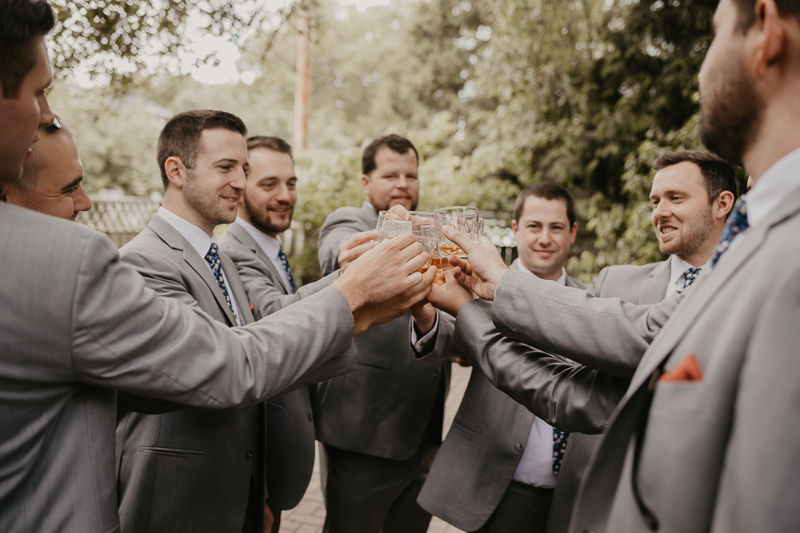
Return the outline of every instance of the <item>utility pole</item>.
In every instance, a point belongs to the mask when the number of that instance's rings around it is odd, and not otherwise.
[[[308,125],[310,113],[311,87],[310,23],[310,16],[311,0],[297,0],[300,2],[298,31],[297,38],[296,71],[296,84],[294,110],[294,150],[301,150],[308,147]]]

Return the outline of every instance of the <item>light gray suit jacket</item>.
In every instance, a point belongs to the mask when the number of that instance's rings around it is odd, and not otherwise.
[[[353,320],[344,296],[332,287],[254,325],[233,329],[173,299],[158,298],[133,269],[119,262],[116,248],[106,236],[75,224],[0,202],[0,269],[4,273],[0,285],[0,438],[0,531],[114,532],[119,530],[115,485],[114,428],[116,424],[115,389],[207,409],[223,409],[256,404],[296,384],[296,376],[312,372],[321,379],[354,369],[355,354],[351,351]],[[297,335],[298,327],[315,334]],[[332,310],[328,313],[318,313],[321,306]],[[303,358],[291,357],[295,352],[307,355]]]
[[[507,489],[524,451],[534,418],[530,411],[493,386],[479,370],[475,369],[472,373],[464,396],[449,432],[439,451],[417,500],[422,507],[432,514],[465,531],[475,531],[484,525],[494,512]],[[586,286],[567,276],[567,286],[581,288]],[[491,316],[484,315],[484,322],[491,327]]]
[[[604,331],[579,359],[613,369],[642,343],[646,351],[583,480],[570,531],[629,532],[649,531],[634,497],[632,479],[636,434],[642,428],[644,439],[638,463],[637,485],[643,501],[659,521],[661,532],[739,532],[800,530],[800,488],[795,479],[795,466],[800,463],[800,424],[797,420],[800,330],[796,325],[800,310],[800,191],[793,192],[759,226],[749,229],[710,274],[704,275],[677,299],[671,296],[642,314],[638,307],[602,299],[577,305],[577,296],[560,287],[561,295],[543,294],[548,288],[508,272],[498,288],[494,305],[494,324],[523,341],[536,342],[539,331],[524,327],[513,315],[523,310],[541,316],[543,308],[563,319],[566,313],[585,329]],[[700,381],[655,382],[651,377],[662,365],[669,371],[691,354],[697,358],[704,375]],[[659,329],[659,315],[667,314],[680,301],[679,311]],[[578,339],[574,337],[563,342],[566,349]]]
[[[291,509],[301,501],[311,478],[315,455],[315,441],[314,426],[309,388],[303,388],[272,398],[267,403],[267,439],[266,472],[269,495],[268,504],[273,511]],[[232,223],[220,240],[220,249],[228,255],[235,264],[247,295],[254,308],[254,316],[259,319],[315,293],[330,285],[338,276],[338,271],[314,283],[303,285],[293,295],[289,293],[273,263],[243,226],[237,223]]]
[[[443,402],[440,392],[440,383],[444,372],[445,388],[449,385],[450,363],[428,363],[409,357],[410,329],[411,312],[404,316],[382,325],[372,327],[355,340],[358,350],[358,372],[319,384],[315,396],[316,422],[316,435],[320,442],[350,451],[398,460],[408,459],[418,447],[431,419],[435,401]],[[366,202],[362,208],[348,207],[338,209],[327,218],[321,229],[318,246],[320,262],[324,275],[338,268],[339,246],[356,233],[374,229],[377,223],[377,212]],[[440,320],[435,344],[439,347],[449,344],[452,333],[452,321]]]

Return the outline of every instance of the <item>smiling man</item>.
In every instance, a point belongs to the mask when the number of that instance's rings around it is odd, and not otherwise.
[[[24,164],[22,177],[12,184],[0,185],[0,195],[6,202],[46,214],[74,221],[79,212],[91,209],[92,204],[82,185],[84,171],[76,143],[71,131],[59,121],[51,125],[40,127],[39,141],[32,146],[30,155]]]

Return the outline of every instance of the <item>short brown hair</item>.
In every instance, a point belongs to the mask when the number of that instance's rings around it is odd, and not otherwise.
[[[394,134],[390,134],[373,140],[364,150],[362,157],[362,174],[367,175],[376,169],[376,165],[375,156],[379,149],[384,146],[399,154],[404,154],[411,150],[413,151],[419,165],[419,156],[417,150],[409,140]]]
[[[266,136],[253,136],[247,139],[247,147],[248,151],[261,148],[271,150],[280,153],[287,154],[294,162],[291,144],[278,137]]]
[[[735,171],[733,167],[723,159],[713,154],[699,150],[684,150],[676,152],[669,152],[657,158],[653,165],[654,170],[660,170],[684,162],[690,162],[698,166],[703,177],[710,204],[724,191],[730,191],[735,199],[738,195],[738,189]]]
[[[2,85],[2,96],[6,99],[14,99],[18,97],[24,79],[36,64],[36,39],[48,33],[55,26],[55,19],[52,9],[46,0],[1,0],[0,5],[0,85]]]
[[[516,200],[514,210],[514,219],[518,224],[524,211],[524,206],[527,198],[531,196],[545,199],[546,200],[561,200],[566,204],[566,208],[570,229],[576,224],[576,214],[574,201],[570,193],[563,187],[553,183],[547,182],[542,182],[525,187],[519,194]]]
[[[159,136],[157,148],[157,161],[159,165],[163,184],[166,191],[169,183],[166,173],[165,166],[166,160],[171,157],[179,157],[186,168],[191,169],[200,150],[203,130],[224,129],[240,133],[244,137],[248,134],[245,124],[239,117],[223,111],[207,110],[192,110],[177,115],[168,121]]]

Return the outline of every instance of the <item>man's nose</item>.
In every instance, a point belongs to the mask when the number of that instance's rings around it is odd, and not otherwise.
[[[399,188],[406,189],[408,186],[408,180],[406,176],[407,175],[401,174],[397,182],[397,187]]]
[[[546,246],[552,243],[552,236],[549,229],[543,228],[539,235],[539,244],[545,246]]]
[[[243,168],[238,168],[229,184],[234,188],[242,191],[246,189],[247,181],[245,172]]]
[[[40,111],[40,117],[39,126],[47,126],[52,125],[56,117],[50,107],[49,103],[45,94],[41,94],[38,98],[38,100]]]
[[[81,185],[80,184],[75,194],[74,203],[74,208],[75,212],[87,211],[92,208],[92,203],[90,198]]]

